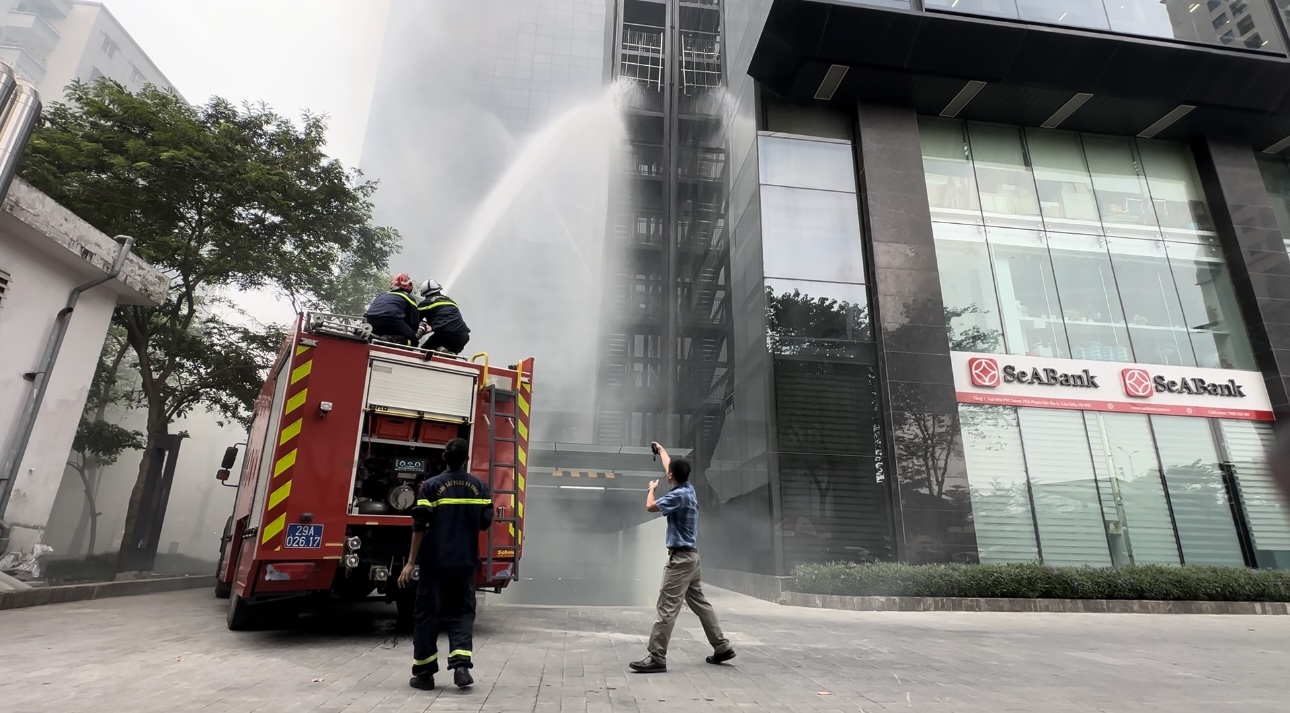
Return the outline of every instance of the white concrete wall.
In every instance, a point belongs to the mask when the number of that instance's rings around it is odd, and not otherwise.
[[[83,294],[73,315],[5,515],[5,520],[16,528],[10,543],[11,549],[26,549],[38,542],[54,501],[107,328],[118,296],[107,286]],[[0,306],[0,436],[10,445],[15,425],[33,388],[21,375],[37,368],[57,314],[65,305],[69,292],[86,278],[54,262],[30,243],[0,233],[0,269],[11,274],[11,282]]]
[[[64,308],[72,288],[105,275],[119,254],[119,244],[19,178],[14,180],[0,210],[0,268],[12,277],[0,309],[0,444],[0,464],[17,450],[16,427],[34,385],[22,376],[38,368],[57,313]],[[170,279],[136,255],[129,255],[118,277],[83,294],[73,315],[30,440],[24,454],[6,511],[0,514],[13,529],[9,545],[14,550],[28,549],[38,542],[50,514],[114,307],[118,304],[157,305],[165,299]]]

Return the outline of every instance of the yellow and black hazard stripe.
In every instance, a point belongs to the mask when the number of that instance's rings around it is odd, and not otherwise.
[[[285,394],[285,398],[268,490],[269,494],[265,509],[265,525],[261,534],[261,544],[277,551],[282,547],[281,537],[286,525],[287,506],[298,452],[299,438],[303,426],[304,414],[303,407],[308,399],[308,385],[312,367],[312,347],[301,343],[295,347],[293,365],[288,377],[289,381]]]
[[[532,386],[531,377],[525,378],[524,370],[525,362],[520,362],[518,378],[519,384],[517,399],[518,415],[516,422],[517,455],[518,461],[516,472],[516,488],[519,494],[519,500],[516,507],[517,527],[513,525],[510,534],[516,539],[517,547],[522,544],[524,515],[524,506],[523,502],[526,485],[527,471],[527,453],[529,446],[529,429]],[[531,369],[532,360],[525,360]]]
[[[574,470],[554,469],[551,474],[554,477],[564,477],[598,479],[602,478],[607,479],[616,479],[616,471],[590,471]]]

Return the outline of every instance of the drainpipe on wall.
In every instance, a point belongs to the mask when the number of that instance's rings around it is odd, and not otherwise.
[[[69,295],[67,305],[58,313],[38,370],[23,376],[35,384],[19,420],[16,438],[6,456],[4,468],[0,475],[0,518],[5,512],[41,406],[73,312],[81,294],[116,278],[120,273],[133,247],[135,238],[127,236],[117,236],[120,247],[110,271],[99,277],[73,289]],[[0,526],[6,546],[11,528],[4,520],[0,519]]]

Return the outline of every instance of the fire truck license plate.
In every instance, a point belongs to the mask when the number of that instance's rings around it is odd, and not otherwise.
[[[323,526],[315,524],[288,524],[286,540],[284,546],[288,548],[319,548],[322,544]]]

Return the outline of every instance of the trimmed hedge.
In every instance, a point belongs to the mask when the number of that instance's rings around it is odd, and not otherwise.
[[[1177,567],[1151,565],[1114,568],[1054,567],[1036,563],[992,565],[972,564],[914,565],[897,563],[851,564],[804,564],[795,569],[791,579],[791,590],[801,593],[858,596],[956,597],[979,598],[1029,598],[1208,601],[1290,602],[1290,570],[1257,570],[1244,568],[1195,566]]]

